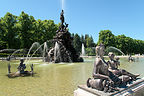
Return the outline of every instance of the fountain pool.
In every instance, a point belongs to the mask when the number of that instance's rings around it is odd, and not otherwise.
[[[74,96],[73,91],[76,90],[78,85],[85,84],[87,79],[88,78],[92,76],[93,64],[95,58],[85,58],[84,61],[86,62],[76,63],[61,63],[55,64],[44,62],[41,61],[43,60],[30,60],[29,63],[34,64],[34,70],[37,74],[34,75],[34,77],[25,77],[9,78],[6,76],[7,72],[7,66],[8,62],[6,61],[0,61],[0,91],[0,96],[21,96],[23,93],[23,96]],[[127,58],[122,58],[120,59],[121,65],[120,67],[129,71],[136,74],[141,74],[140,78],[141,77],[144,77],[144,69],[143,71],[144,65],[144,58],[139,58],[139,62],[131,62],[131,63],[127,61]],[[16,69],[19,63],[19,61],[11,61],[11,68],[12,72],[16,71],[18,69]],[[30,65],[27,65],[27,70],[30,70]]]

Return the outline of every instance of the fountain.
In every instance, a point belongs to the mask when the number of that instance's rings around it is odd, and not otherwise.
[[[11,51],[15,51],[17,49],[3,49],[1,50],[0,51],[1,52],[7,51],[5,52]]]
[[[118,51],[119,52],[124,56],[125,54],[119,49],[115,47],[111,47],[113,46],[110,47],[106,50],[111,49],[113,49]]]
[[[85,48],[83,42],[82,44],[82,52],[81,56],[85,56]]]
[[[27,54],[26,59],[26,63],[28,58],[29,57],[31,50],[36,47],[40,46],[41,45],[37,42],[34,42],[30,48]]]
[[[13,78],[23,76],[21,77],[28,76],[33,76],[34,72],[33,71],[33,64],[30,66],[31,70],[32,71],[25,71],[26,67],[25,63],[24,65],[23,62],[24,64],[24,59],[20,59],[20,63],[18,67],[17,66],[18,71],[16,72],[11,72],[11,66],[9,62],[8,67],[8,72],[7,76],[10,78]]]
[[[137,93],[138,91],[144,87],[144,78],[136,78],[140,75],[138,74],[134,74],[124,69],[119,69],[118,66],[120,65],[119,58],[114,56],[116,55],[110,51],[108,55],[109,56],[109,60],[107,61],[105,61],[103,56],[105,52],[104,51],[104,46],[105,45],[101,44],[96,47],[96,57],[94,65],[92,78],[88,78],[86,85],[79,85],[77,90],[74,91],[74,96],[130,96]]]
[[[19,49],[15,51],[11,54],[13,55],[9,55],[7,58],[8,62],[9,61],[13,58],[16,59],[16,57],[14,56],[17,52],[21,52],[25,50],[23,49]]]
[[[31,59],[35,54],[36,52],[40,51],[41,55],[42,53],[42,58],[45,63],[46,58],[45,58],[48,52],[48,49],[47,42],[45,42],[42,44],[40,46],[38,42],[36,42],[32,44],[31,49],[30,47],[28,54],[27,52],[26,62],[25,60],[26,63],[31,60]],[[31,51],[34,46],[33,44],[35,44],[38,46],[35,46],[39,48],[35,49],[35,50],[31,56],[29,58],[29,55],[28,55]],[[43,46],[43,51],[42,49]],[[49,41],[48,40],[48,42],[49,42]]]
[[[40,50],[40,52],[42,52],[42,50],[41,47],[43,44],[41,45],[38,42],[35,42],[32,45],[29,50],[26,57],[26,60],[25,60],[26,63],[28,61],[28,59],[30,60],[35,53],[35,52],[37,52],[38,50]],[[30,57],[30,52],[32,51],[32,49],[35,49],[36,51],[34,51],[34,53],[31,55],[31,57]],[[35,48],[36,48],[36,49]]]
[[[64,11],[65,4],[65,1],[63,0],[61,0],[61,6]]]
[[[57,63],[62,62],[83,62],[83,60],[76,51],[72,44],[72,42],[73,38],[72,38],[70,33],[69,33],[67,28],[68,26],[69,25],[65,23],[64,18],[64,11],[62,10],[60,18],[61,22],[61,24],[59,28],[56,33],[56,37],[55,35],[52,41],[53,45],[54,44],[56,45],[54,46],[48,51],[48,55],[46,56],[45,61],[49,62],[53,62]]]
[[[47,42],[44,42],[43,55],[43,60],[45,63],[45,58],[47,52],[48,54],[48,51]]]
[[[12,54],[15,53],[15,51],[18,51],[16,49],[2,49],[2,50],[0,50],[0,53],[12,53]],[[0,60],[7,60],[10,61],[10,60],[13,57],[13,55],[10,55],[6,58],[4,56],[3,58],[0,58]],[[18,49],[19,50],[19,49]],[[7,55],[6,55],[7,56]],[[11,58],[10,57],[11,57]]]
[[[33,54],[31,55],[31,57],[29,57],[29,59],[26,59],[26,63],[31,60],[32,57],[35,55],[35,53],[39,50],[40,50],[40,52],[42,53],[41,49],[42,47],[45,43],[42,44],[33,52]],[[28,58],[28,57],[27,58]]]
[[[34,72],[33,71],[33,64],[30,65],[31,71],[25,71],[26,67],[26,65],[24,63],[24,58],[21,58],[20,61],[20,63],[18,67],[17,66],[18,71],[16,72],[11,72],[11,67],[10,62],[9,62],[8,67],[8,72],[7,76],[10,78],[13,78],[23,76],[21,77],[28,76],[33,76]],[[26,63],[28,59],[30,60],[35,53],[36,52],[39,50],[40,50],[41,46],[45,44],[45,43],[41,45],[40,46],[38,42],[34,42],[36,43],[33,43],[29,50],[27,54],[26,61]],[[23,51],[23,49],[19,49],[15,51],[11,54],[13,55],[8,56],[7,61],[8,61],[10,61],[13,56],[15,53]],[[38,47],[34,53],[32,54],[31,58],[27,58],[29,57],[30,53],[32,50],[33,49],[35,48]]]
[[[43,57],[44,59],[46,52],[47,54],[48,47],[47,46],[47,42],[44,42],[44,46],[43,53]]]
[[[61,61],[61,55],[59,45],[56,41],[54,51],[54,61],[56,62]]]

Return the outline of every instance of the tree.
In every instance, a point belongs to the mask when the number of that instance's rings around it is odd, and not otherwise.
[[[95,55],[95,50],[89,47],[90,48],[86,48],[86,54],[89,56],[95,56],[96,54]]]
[[[92,36],[91,37],[87,37],[86,41],[85,39],[86,42],[86,46],[89,47],[94,47],[94,44]]]
[[[81,48],[82,42],[81,44],[80,36],[77,34],[75,34],[73,42],[74,48],[75,48],[77,52],[81,52]]]
[[[56,25],[53,20],[45,20],[43,21],[44,29],[42,33],[43,35],[43,42],[45,42],[45,41],[53,39],[53,36],[55,36],[56,32],[58,29],[59,25]]]
[[[140,40],[136,40],[129,37],[127,37],[124,35],[122,35],[114,36],[111,31],[107,30],[103,30],[101,31],[100,31],[99,35],[99,39],[98,44],[102,43],[107,47],[111,46],[115,47],[119,49],[126,54],[143,54],[144,50],[144,41]]]
[[[83,35],[81,35],[81,41],[84,45],[85,42],[85,39]]]
[[[110,30],[101,30],[99,33],[99,37],[98,44],[102,43],[106,46],[104,47],[110,46],[114,46],[115,48],[115,37]]]
[[[43,23],[39,18],[36,22],[36,19],[33,23],[33,27],[31,28],[33,28],[32,33],[36,35],[32,35],[32,41],[35,42],[43,43],[43,40],[44,36],[43,38],[44,27]]]
[[[2,26],[1,33],[1,38],[2,36],[1,40],[7,43],[7,48],[16,48],[17,44],[16,40],[18,33],[16,31],[16,26],[15,28],[16,23],[16,19],[17,17],[8,12],[9,13],[5,13],[7,14],[2,18],[0,19],[2,20],[1,25],[2,25],[1,28]]]
[[[25,48],[29,49],[30,45],[31,47],[32,41],[31,39],[30,39],[32,35],[34,35],[32,31],[31,33],[32,29],[31,31],[33,25],[31,24],[33,24],[33,20],[30,20],[34,18],[30,18],[30,16],[22,11],[22,12],[18,18],[19,22],[18,22],[20,25],[20,33],[19,33],[21,44],[21,48]]]

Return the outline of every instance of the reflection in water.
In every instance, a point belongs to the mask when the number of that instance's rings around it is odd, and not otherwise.
[[[25,96],[73,96],[73,91],[77,89],[77,86],[81,84],[85,84],[87,79],[92,76],[92,74],[94,58],[85,58],[85,61],[87,62],[79,63],[71,63],[51,64],[44,62],[43,62],[40,60],[32,60],[29,62],[34,64],[34,70],[37,74],[33,77],[20,77],[12,79],[11,79],[6,76],[7,70],[7,63],[9,62],[4,61],[0,61],[0,82],[2,82],[0,85],[0,96],[20,96],[23,94],[25,94]],[[121,65],[120,67],[129,71],[136,74],[137,73],[141,74],[141,77],[144,77],[144,73],[143,69],[144,65],[143,66],[144,60],[144,58],[140,58],[139,61],[140,62],[131,62],[133,63],[127,62],[127,58],[121,58],[120,61],[121,61]],[[18,69],[16,69],[19,63],[19,61],[12,61],[11,64],[12,72],[14,72]],[[27,67],[29,71],[30,66],[28,64]]]

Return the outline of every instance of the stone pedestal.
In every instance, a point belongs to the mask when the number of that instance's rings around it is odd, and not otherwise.
[[[95,89],[89,88],[85,85],[79,85],[77,90],[74,91],[74,96],[144,96],[144,78],[140,79],[139,79],[135,81],[131,84],[127,85],[129,87],[125,88],[120,88],[120,91],[116,91],[112,93],[104,93],[103,91],[99,91]]]

